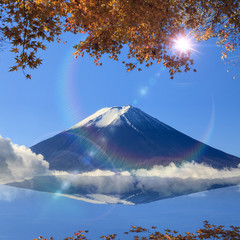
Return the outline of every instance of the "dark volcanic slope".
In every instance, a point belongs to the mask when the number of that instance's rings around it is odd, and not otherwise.
[[[34,145],[31,149],[36,153],[41,153],[50,164],[51,169],[71,171],[77,170],[84,171],[90,170],[98,168],[103,169],[123,169],[127,170],[135,168],[149,168],[156,164],[161,165],[166,165],[172,162],[179,164],[184,161],[195,161],[199,163],[204,162],[216,168],[231,167],[236,167],[240,162],[240,158],[228,154],[197,141],[159,121],[138,109],[130,106],[118,107],[104,108],[67,130],[53,137]]]

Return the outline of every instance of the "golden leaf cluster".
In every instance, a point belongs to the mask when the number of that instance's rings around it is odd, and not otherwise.
[[[24,69],[28,67],[33,69],[38,67],[43,62],[38,56],[38,51],[46,49],[46,42],[60,41],[59,36],[65,32],[81,35],[86,34],[86,39],[74,46],[74,57],[82,56],[86,53],[92,56],[96,65],[102,65],[101,60],[102,55],[106,54],[112,59],[118,61],[122,51],[126,49],[127,55],[123,63],[129,71],[135,69],[141,70],[142,66],[149,67],[155,63],[161,63],[168,69],[172,79],[174,73],[190,70],[193,63],[189,52],[179,54],[173,50],[174,39],[180,35],[190,35],[199,41],[218,36],[217,44],[227,46],[225,51],[231,51],[239,45],[240,20],[240,0],[163,0],[159,1],[153,0],[0,0],[0,30],[5,38],[10,40],[16,63],[9,71],[14,71],[20,68]]]
[[[124,232],[124,234],[135,234],[132,239],[137,240],[151,240],[149,239],[158,240],[199,240],[210,239],[233,240],[240,240],[240,227],[231,226],[226,230],[223,225],[216,226],[218,225],[211,224],[207,221],[204,221],[204,225],[203,228],[198,229],[195,233],[185,232],[185,234],[181,234],[174,230],[166,229],[162,233],[159,231],[152,232],[154,231],[151,229],[156,229],[155,225],[149,229],[144,228],[137,226],[131,226],[131,228],[128,232]],[[65,240],[83,240],[83,239],[87,240],[86,234],[89,231],[79,231],[74,233],[74,235],[70,237],[66,237]],[[99,237],[107,240],[116,239],[117,234],[111,234],[109,235]],[[48,239],[41,236],[37,239],[32,240],[48,240]],[[49,239],[53,240],[53,236]]]

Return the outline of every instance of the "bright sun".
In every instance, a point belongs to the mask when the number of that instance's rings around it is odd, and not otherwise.
[[[178,51],[182,53],[186,53],[190,51],[191,49],[192,51],[192,45],[190,39],[186,37],[181,37],[179,38],[174,40],[174,48]]]

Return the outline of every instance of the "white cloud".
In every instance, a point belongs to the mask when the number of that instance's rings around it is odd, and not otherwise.
[[[240,168],[218,170],[203,164],[199,164],[192,162],[194,163],[186,163],[178,167],[173,163],[165,167],[161,166],[156,166],[149,170],[143,169],[132,171],[115,172],[108,170],[96,170],[91,172],[79,173],[72,173],[61,171],[52,171],[50,176],[44,178],[36,179],[31,182],[32,189],[36,185],[39,190],[46,191],[46,182],[52,183],[50,191],[73,195],[82,194],[95,194],[116,195],[127,197],[141,194],[146,195],[154,193],[158,195],[161,198],[171,197],[203,191],[215,188],[240,184]]]
[[[130,171],[123,171],[117,172],[109,170],[97,170],[89,172],[79,173],[73,173],[61,171],[50,171],[48,162],[44,160],[42,155],[37,155],[24,146],[19,146],[12,143],[9,139],[5,139],[0,136],[0,184],[9,184],[20,187],[49,192],[57,192],[73,196],[79,195],[83,196],[88,194],[118,195],[124,199],[130,199],[140,195],[148,198],[149,202],[153,193],[155,199],[171,197],[203,191],[215,188],[240,184],[240,167],[229,169],[216,169],[204,164],[198,164],[194,162],[186,162],[179,166],[172,163],[167,166],[155,166],[150,169],[142,169]],[[9,195],[1,193],[0,198],[8,198]]]
[[[171,163],[167,166],[155,166],[151,169],[149,170],[145,169],[141,169],[133,171],[132,173],[137,176],[141,177],[150,177],[171,178],[176,178],[185,179],[189,178],[196,179],[210,179],[225,178],[240,177],[240,167],[236,168],[228,169],[221,169],[221,170],[213,168],[212,167],[205,164],[199,164],[195,162],[186,162],[181,165],[182,166],[177,166],[173,163]]]
[[[81,190],[85,192],[94,193],[112,194],[123,193],[127,193],[134,189],[133,183],[134,185],[134,180],[132,176],[122,176],[122,175],[108,170],[104,171],[100,170],[78,174],[73,174],[65,172],[60,172],[54,171],[54,177],[62,183],[60,191],[66,191],[70,188]],[[65,187],[68,186],[68,188]]]
[[[0,184],[3,184],[11,182],[20,181],[33,178],[34,176],[41,175],[48,173],[49,163],[44,160],[42,155],[37,155],[28,148],[24,146],[19,146],[11,142],[10,139],[5,139],[0,135]]]
[[[89,172],[82,173],[81,175],[84,176],[96,177],[105,176],[111,176],[115,175],[115,173],[109,170],[102,171],[102,170],[97,169],[97,170]]]
[[[132,193],[144,193],[155,192],[162,198],[175,196],[197,192],[215,188],[240,184],[240,168],[218,170],[206,165],[192,162],[193,163],[185,163],[181,166],[177,166],[173,163],[167,166],[154,166],[151,170],[142,169],[131,171],[115,172],[107,170],[104,171],[99,169],[91,172],[73,174],[66,172],[61,172],[55,171],[52,176],[62,183],[59,191],[67,193],[70,188],[72,193],[80,193],[83,191],[88,194],[92,193],[105,194],[117,194],[124,195]]]

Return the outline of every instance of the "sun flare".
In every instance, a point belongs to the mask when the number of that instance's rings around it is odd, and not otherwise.
[[[186,37],[181,37],[174,40],[174,50],[175,48],[178,52],[182,53],[186,53],[190,51],[191,49],[192,51],[192,44],[190,39]]]

